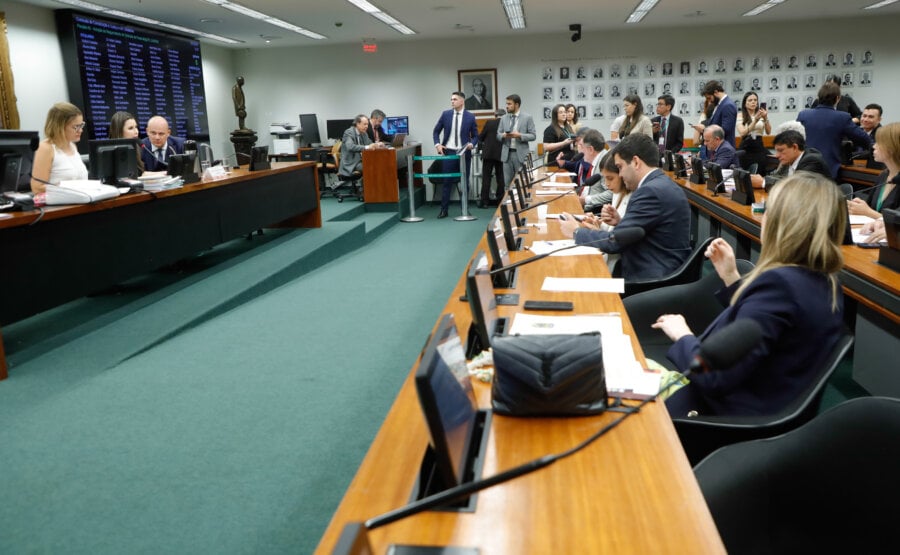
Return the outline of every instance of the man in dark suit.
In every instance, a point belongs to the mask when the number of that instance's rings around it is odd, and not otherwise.
[[[148,120],[146,128],[147,136],[141,143],[141,157],[146,171],[166,171],[168,167],[167,161],[169,156],[184,153],[184,139],[171,136],[170,126],[166,118],[156,114]]]
[[[711,125],[706,127],[703,134],[705,151],[701,153],[701,158],[710,162],[718,164],[724,169],[729,169],[738,164],[737,155],[735,148],[731,144],[724,140],[724,132],[720,126],[716,125]]]
[[[684,123],[681,118],[672,114],[675,102],[675,99],[670,95],[663,95],[658,98],[656,109],[658,116],[652,119],[653,124],[654,140],[660,147],[661,151],[669,150],[674,153],[680,152],[683,147],[684,133]]]
[[[381,109],[376,109],[371,112],[369,119],[369,125],[367,130],[367,134],[371,142],[376,143],[380,142],[390,146],[393,136],[386,133],[382,125],[386,115]]]
[[[731,146],[736,147],[736,140],[735,135],[737,115],[737,108],[734,102],[725,94],[722,81],[708,81],[703,90],[703,96],[716,103],[716,107],[712,115],[706,125],[718,125],[722,127],[725,136],[725,140],[729,142]],[[694,127],[702,133],[702,126],[699,125]]]
[[[466,176],[470,179],[470,170],[471,150],[478,143],[478,132],[475,118],[472,113],[464,109],[465,96],[463,92],[458,91],[450,94],[451,109],[443,111],[433,130],[433,138],[438,155],[455,155],[465,149],[466,167]],[[443,178],[440,212],[438,218],[447,218],[451,191],[451,186],[459,182],[459,178]],[[444,160],[442,165],[443,173],[456,173],[460,171],[459,158],[449,160]]]
[[[604,206],[602,213],[603,222],[621,229],[640,227],[646,232],[644,238],[633,244],[623,245],[616,242],[610,233],[579,224],[571,215],[566,214],[559,228],[568,236],[573,236],[577,245],[589,244],[609,253],[621,253],[622,276],[627,280],[660,278],[676,270],[690,255],[690,209],[685,193],[658,168],[659,158],[658,148],[651,138],[642,134],[630,134],[621,141],[614,151],[614,160],[626,188],[632,192],[625,215],[621,217],[611,205]]]
[[[478,207],[482,208],[488,206],[490,202],[490,190],[492,181],[496,181],[495,192],[495,202],[499,203],[502,198],[505,184],[501,157],[502,151],[502,145],[497,136],[497,131],[501,117],[506,114],[505,110],[497,110],[495,118],[485,122],[481,132],[478,136],[478,142],[482,155],[482,186]]]
[[[801,111],[796,120],[803,124],[806,132],[806,144],[820,151],[830,170],[830,175],[832,179],[836,178],[841,164],[842,140],[846,138],[850,140],[860,148],[869,149],[873,143],[872,139],[852,121],[851,117],[848,113],[839,111],[835,108],[840,98],[840,87],[829,81],[824,84],[819,90],[818,97],[819,105],[814,108]]]
[[[882,126],[881,122],[883,111],[882,107],[878,104],[874,103],[869,103],[863,110],[860,120],[860,128],[867,133],[874,143],[876,139],[876,135],[878,131]],[[884,169],[885,165],[874,160],[873,149],[857,149],[854,159],[867,159],[867,168]]]
[[[813,148],[808,148],[802,134],[794,130],[787,130],[776,135],[773,141],[776,157],[779,161],[779,165],[773,173],[776,178],[789,176],[798,171],[810,171],[832,179],[831,170],[819,151]]]

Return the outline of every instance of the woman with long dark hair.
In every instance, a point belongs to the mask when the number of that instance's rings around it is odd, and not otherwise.
[[[755,173],[765,176],[768,156],[768,151],[763,145],[763,136],[771,133],[771,125],[768,119],[767,110],[759,106],[759,99],[757,93],[751,91],[745,94],[741,103],[741,116],[737,124],[737,133],[742,138],[739,146],[743,153],[741,157],[741,166],[746,169],[755,163],[757,168]]]

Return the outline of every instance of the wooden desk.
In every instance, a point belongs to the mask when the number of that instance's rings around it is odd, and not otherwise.
[[[376,149],[363,151],[362,163],[363,167],[363,194],[365,203],[399,203],[399,188],[408,186],[406,180],[400,183],[398,179],[399,170],[406,168],[408,163],[407,156],[421,156],[421,145],[417,144],[394,149]],[[423,173],[421,167],[421,161],[415,161],[414,166],[415,173]],[[415,180],[418,187],[424,185],[420,177]]]
[[[44,211],[21,212],[0,220],[0,244],[4,245],[5,264],[0,276],[0,325],[16,321],[96,291],[100,291],[124,280],[172,263],[265,226],[321,227],[316,168],[313,162],[274,163],[272,169],[250,173],[246,169],[234,170],[232,176],[224,180],[197,183],[157,193],[135,193],[92,204],[44,207]],[[0,357],[0,380],[7,376],[6,359]]]
[[[724,548],[663,404],[652,404],[587,449],[538,472],[480,492],[475,513],[426,512],[369,532],[374,552],[382,555],[391,544],[478,546],[481,554],[616,553],[723,553]],[[413,383],[415,364],[317,549],[319,554],[330,554],[345,523],[364,520],[407,504],[428,439]],[[492,475],[542,455],[569,449],[618,415],[606,414],[594,417],[526,419],[494,415],[482,475]],[[622,312],[624,331],[634,337],[618,294],[552,293],[540,291],[544,277],[609,276],[601,256],[550,257],[519,269],[517,289],[522,304],[526,299],[573,301],[576,314]],[[463,274],[442,312],[453,313],[463,335],[470,321],[468,305],[457,299],[465,291]],[[561,239],[556,220],[549,220],[545,233],[533,227],[524,238],[527,245],[534,240]],[[578,211],[578,201],[572,195],[554,202],[549,212]],[[475,383],[480,406],[490,407],[490,386]],[[499,307],[501,316],[513,316],[520,307]],[[510,253],[514,259],[530,258],[530,252]],[[633,340],[636,354],[644,361],[639,345]],[[485,249],[484,238],[476,249]]]
[[[842,249],[844,257],[844,267],[840,274],[840,280],[848,302],[846,308],[855,332],[854,361],[854,379],[872,394],[892,396],[900,396],[900,368],[896,363],[896,354],[900,349],[900,274],[877,263],[878,249],[865,249],[852,245],[844,245]],[[692,236],[695,240],[709,236],[724,236],[734,247],[739,258],[753,259],[758,255],[761,215],[752,214],[751,207],[739,205],[723,195],[713,197],[704,185],[695,185],[683,180],[677,180],[685,190],[692,209]],[[756,189],[757,200],[765,199],[766,193]],[[868,172],[876,171],[863,168],[854,168]]]

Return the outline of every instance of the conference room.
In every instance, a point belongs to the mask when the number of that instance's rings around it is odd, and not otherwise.
[[[310,285],[298,302],[277,295],[300,292],[290,286],[296,273],[274,263],[252,271],[221,267],[216,281],[171,297],[166,310],[151,317],[130,304],[133,314],[104,313],[116,325],[105,333],[147,336],[139,349],[99,355],[105,335],[84,336],[78,323],[93,317],[68,304],[54,309],[71,315],[65,326],[48,315],[2,327],[10,378],[0,383],[5,427],[1,450],[15,449],[15,471],[3,486],[4,498],[16,501],[0,509],[0,550],[21,551],[25,545],[74,551],[314,551],[330,552],[336,535],[328,526],[399,393],[414,406],[405,382],[430,331],[450,303],[494,210],[476,211],[475,222],[435,221],[433,185],[426,183],[423,224],[401,224],[432,241],[404,238],[428,259],[384,253],[395,274],[418,274],[424,259],[445,273],[424,284],[406,276],[383,279],[405,286],[372,292],[394,301],[388,306],[370,300],[365,266],[326,279],[347,286],[332,299]],[[544,88],[586,88],[654,84],[688,81],[690,94],[676,95],[677,107],[684,101],[697,122],[699,65],[725,59],[725,82],[787,80],[794,69],[768,70],[770,57],[820,60],[820,68],[798,67],[798,82],[823,81],[829,52],[839,63],[852,51],[858,78],[865,52],[871,58],[871,85],[846,88],[859,105],[880,102],[887,123],[900,111],[894,92],[900,85],[897,45],[890,37],[898,19],[897,5],[865,11],[866,1],[830,6],[834,17],[810,19],[819,4],[792,0],[755,16],[743,16],[761,2],[702,3],[702,15],[660,2],[638,23],[624,23],[634,6],[576,1],[547,5],[525,2],[525,29],[512,29],[501,5],[444,6],[395,0],[374,3],[417,33],[406,36],[349,3],[304,2],[302,18],[292,2],[258,2],[253,7],[327,37],[316,40],[209,4],[156,2],[153,7],[107,2],[103,5],[224,37],[243,25],[239,45],[200,39],[209,143],[218,159],[234,152],[231,133],[238,127],[231,96],[236,76],[243,76],[248,128],[255,129],[260,144],[272,146],[271,123],[299,124],[299,114],[316,114],[319,126],[380,108],[389,116],[409,117],[409,141],[421,144],[422,155],[435,155],[430,133],[467,70],[495,70],[497,100],[517,93],[540,131],[546,126]],[[20,129],[42,131],[48,107],[70,97],[54,11],[70,7],[56,1],[13,2],[3,4],[9,58]],[[640,432],[666,446],[652,457],[673,458],[679,492],[701,516],[698,551],[722,551],[722,545],[674,432],[659,414]],[[750,259],[757,255],[752,224],[721,225],[734,215],[699,199],[714,217],[698,220],[697,238],[718,230]],[[873,338],[896,338],[896,322],[874,311],[896,301],[897,291],[877,289],[861,278],[854,290],[882,295],[862,310],[864,327]],[[402,231],[391,228],[365,247],[340,246],[341,260],[302,262],[320,276],[343,263],[373,264],[366,254]],[[623,530],[614,539],[623,550],[658,525],[639,504],[627,507],[622,519],[642,524]],[[890,369],[890,342],[878,339],[852,362],[853,371]],[[390,378],[371,377],[355,337],[370,336],[397,353],[369,357],[390,370]],[[587,100],[585,125],[607,133],[611,123],[613,99]],[[310,329],[302,340],[287,333],[298,319],[338,320],[346,329],[329,334]],[[266,230],[254,252],[284,259],[287,233]],[[308,344],[334,341],[327,364],[302,363]],[[304,376],[255,377],[253,369],[281,365],[302,366]],[[771,116],[773,127],[797,116],[784,108],[789,90],[774,92],[783,109]],[[123,420],[130,404],[140,407],[140,417],[118,430],[102,416]],[[685,61],[690,74],[644,76],[646,66],[682,68]],[[528,496],[518,489],[489,509],[501,513]],[[494,545],[523,546],[510,528],[498,528]],[[321,228],[301,231],[306,241],[345,225],[325,219]],[[612,78],[612,67],[638,67],[638,78]],[[454,525],[444,521],[434,544],[454,538]],[[142,381],[122,383],[132,365],[141,365]],[[592,433],[594,426],[581,424],[568,446]],[[268,284],[263,295],[251,289],[261,271]],[[199,308],[180,299],[220,296]],[[104,485],[104,478],[121,474],[118,492]],[[331,391],[345,388],[352,393],[331,405]],[[515,457],[494,462],[497,471],[524,460]],[[573,42],[569,24],[582,23],[581,39]],[[674,550],[665,536],[649,548]],[[577,512],[560,499],[553,513]],[[194,481],[204,483],[180,497],[178,490]],[[350,366],[329,382],[332,366]],[[643,415],[632,418],[612,435],[640,422]],[[298,389],[309,405],[292,406]],[[344,320],[366,308],[365,321]],[[256,319],[254,331],[243,326],[251,312]],[[391,543],[385,526],[376,545]],[[177,447],[177,455],[164,456],[166,443]],[[193,368],[196,373],[178,376],[177,367]],[[763,62],[757,72],[748,63],[758,56]],[[66,513],[85,515],[80,523],[67,519]],[[559,81],[562,67],[570,68],[568,81]],[[737,58],[748,62],[741,72],[734,69]],[[211,403],[194,407],[193,399],[205,397]],[[231,436],[216,423],[240,429]],[[588,457],[581,464],[604,471]],[[419,457],[425,444],[408,447]],[[415,423],[421,441],[425,424]],[[267,407],[255,417],[251,406]],[[224,381],[215,374],[230,368]]]

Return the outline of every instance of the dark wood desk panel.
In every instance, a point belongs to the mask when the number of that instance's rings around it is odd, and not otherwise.
[[[390,544],[478,546],[483,554],[515,553],[519,554],[633,552],[721,553],[725,551],[663,404],[652,404],[584,451],[533,474],[479,492],[475,513],[426,512],[369,532],[375,553],[384,553]],[[362,521],[408,503],[428,437],[414,388],[414,366],[315,552],[329,554],[346,522]],[[593,417],[565,418],[516,418],[494,415],[482,475],[490,476],[537,457],[571,448],[618,415],[606,414]],[[609,277],[608,271],[600,256],[551,257],[520,268],[516,292],[520,294],[520,307],[498,307],[501,316],[514,316],[526,299],[572,300],[576,314],[622,312],[624,332],[631,333],[637,357],[644,360],[617,294],[541,292],[544,277]],[[441,313],[453,313],[463,335],[471,321],[468,304],[457,299],[466,290],[463,274]],[[525,241],[562,239],[556,220],[549,220],[546,232],[530,226]],[[578,211],[577,200],[572,196],[556,201],[550,211]],[[490,407],[490,385],[475,383],[480,406]],[[528,251],[510,253],[514,260],[532,257]],[[487,249],[483,238],[476,249]]]
[[[192,184],[182,188],[159,192],[130,194],[94,204],[46,207],[43,216],[37,211],[16,214],[13,218],[0,220],[0,238],[7,260],[13,261],[0,272],[0,325],[16,321],[182,259],[226,241],[271,224],[321,226],[315,163],[278,163],[270,170],[250,173],[245,170],[235,170],[233,176],[223,180]],[[0,363],[0,380],[6,377],[5,357]]]
[[[398,171],[408,166],[407,156],[421,156],[421,145],[412,145],[394,149],[376,149],[363,151],[363,194],[365,203],[399,203],[399,188],[408,186],[406,182],[398,183]],[[420,160],[413,165],[418,166],[415,170],[416,173],[422,173]],[[417,185],[422,186],[422,179],[417,179]]]

